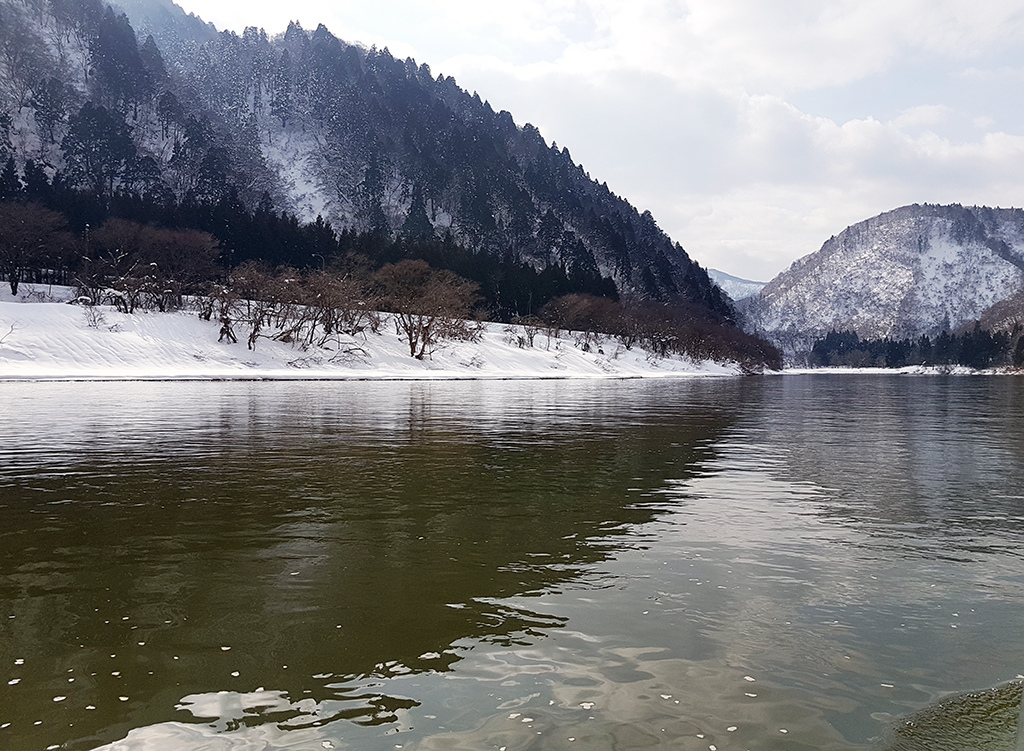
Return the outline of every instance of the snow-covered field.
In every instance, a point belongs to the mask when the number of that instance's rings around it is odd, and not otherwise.
[[[685,358],[656,358],[635,347],[627,350],[611,338],[585,352],[570,333],[550,340],[541,332],[531,347],[519,348],[509,337],[504,324],[489,324],[479,342],[444,342],[429,358],[419,361],[410,356],[408,346],[386,322],[379,334],[344,338],[327,349],[304,349],[262,337],[251,351],[245,344],[247,332],[237,327],[238,343],[219,343],[220,323],[201,320],[194,312],[121,314],[109,306],[90,308],[68,304],[69,289],[23,284],[14,298],[5,284],[0,292],[0,380],[67,380],[342,379],[461,379],[662,377],[738,375],[736,364],[697,363]]]

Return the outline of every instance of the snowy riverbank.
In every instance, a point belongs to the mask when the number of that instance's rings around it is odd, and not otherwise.
[[[263,379],[300,380],[335,379],[435,379],[592,378],[716,376],[739,374],[739,366],[671,357],[658,359],[635,347],[628,350],[611,338],[585,352],[567,332],[550,340],[542,333],[536,336],[533,347],[520,348],[509,335],[504,324],[488,324],[478,342],[446,342],[422,362],[411,357],[407,345],[386,322],[378,334],[344,338],[326,348],[304,349],[264,337],[250,351],[240,330],[238,343],[218,343],[220,323],[202,320],[193,312],[123,314],[106,305],[89,308],[68,304],[70,290],[23,284],[14,298],[5,284],[0,293],[0,380],[156,380]]]

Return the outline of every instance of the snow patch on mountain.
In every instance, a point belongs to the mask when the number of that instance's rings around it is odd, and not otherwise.
[[[331,217],[322,180],[317,158],[317,142],[312,134],[300,128],[275,128],[271,125],[267,143],[263,146],[263,153],[269,167],[277,172],[289,206],[302,222],[312,222],[319,216]]]
[[[832,330],[851,330],[866,338],[916,338],[922,335],[932,336],[973,323],[990,307],[1024,289],[1024,210],[980,207],[913,205],[891,211],[847,228],[772,280],[759,294],[740,303],[747,326],[777,342],[790,355],[807,350],[812,342]]]

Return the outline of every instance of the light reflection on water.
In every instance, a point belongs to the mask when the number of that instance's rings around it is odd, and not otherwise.
[[[1023,672],[1024,392],[1014,379],[786,378],[702,382],[612,383],[2,384],[6,435],[0,438],[0,617],[0,726],[4,748],[90,748],[124,739],[117,748],[510,748],[848,749],[869,746],[898,718],[955,691],[994,685]]]

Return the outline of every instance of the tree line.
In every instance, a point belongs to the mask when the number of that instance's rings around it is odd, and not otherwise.
[[[422,239],[345,230],[338,232],[321,218],[306,224],[290,213],[275,211],[268,195],[253,210],[246,207],[235,190],[229,190],[213,203],[200,202],[191,196],[179,201],[170,194],[121,190],[111,195],[77,188],[65,180],[59,171],[50,179],[44,169],[29,159],[20,175],[11,156],[0,171],[0,203],[47,209],[64,217],[64,230],[79,236],[79,247],[85,249],[89,235],[114,218],[175,230],[197,230],[211,235],[218,243],[220,265],[228,269],[250,260],[303,269],[325,268],[338,260],[355,256],[374,269],[406,259],[426,260],[434,268],[449,270],[478,284],[482,302],[495,321],[533,314],[550,300],[569,293],[583,293],[616,299],[618,294],[614,281],[594,270],[567,267],[556,261],[539,268],[505,255],[475,252],[455,242],[449,234],[442,238]],[[8,259],[7,279],[22,266],[22,273],[53,274],[60,269],[48,258],[34,269],[22,249],[15,254],[19,260]],[[64,262],[74,264],[73,252]],[[67,237],[58,244],[69,245]]]
[[[705,308],[692,303],[668,303],[639,298],[627,298],[619,301],[582,294],[570,294],[555,299],[545,305],[537,319],[528,319],[520,322],[535,326],[538,321],[556,332],[569,331],[585,351],[600,347],[604,334],[617,344],[627,349],[637,346],[657,357],[680,355],[697,360],[732,361],[739,363],[745,372],[759,372],[765,368],[779,371],[783,364],[781,351],[767,341],[710,317]]]
[[[978,322],[972,328],[959,333],[943,332],[935,337],[922,336],[918,339],[862,339],[853,331],[831,332],[813,343],[809,357],[811,366],[830,367],[873,367],[896,368],[921,365],[934,366],[947,366],[960,365],[980,370],[1000,366],[1024,367],[1024,331],[1018,330],[1011,332],[985,330]]]

